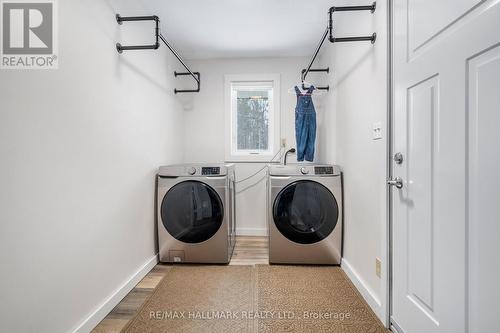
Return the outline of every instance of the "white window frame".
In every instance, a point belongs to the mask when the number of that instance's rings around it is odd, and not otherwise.
[[[272,158],[277,154],[280,148],[281,117],[280,116],[280,74],[234,74],[230,75],[225,75],[225,82],[224,86],[225,96],[225,158],[226,162],[271,162]],[[260,85],[272,85],[272,96],[270,106],[269,131],[269,150],[265,152],[259,151],[247,151],[243,152],[235,150],[236,136],[236,120],[233,105],[233,87],[239,85],[245,86],[247,84],[257,87]]]

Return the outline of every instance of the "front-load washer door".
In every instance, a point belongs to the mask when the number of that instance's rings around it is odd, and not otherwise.
[[[329,236],[335,228],[338,221],[339,213],[339,208],[336,199],[329,189],[315,181],[305,180],[301,180],[292,183],[283,188],[278,194],[274,202],[273,209],[273,218],[276,226],[283,236],[294,242],[302,244],[312,244],[320,241]]]
[[[171,236],[180,241],[187,243],[199,243],[207,240],[217,233],[223,222],[224,212],[222,200],[214,189],[208,185],[202,182],[189,180],[181,182],[173,186],[165,195],[162,201],[161,208],[161,217],[163,225]]]

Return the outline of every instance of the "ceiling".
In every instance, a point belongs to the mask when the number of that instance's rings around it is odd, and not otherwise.
[[[327,11],[334,1],[330,0],[313,0],[307,1],[289,0],[143,0],[143,5],[149,9],[154,14],[160,17],[162,34],[167,38],[185,59],[229,58],[248,57],[271,57],[308,56],[312,55],[327,24]]]

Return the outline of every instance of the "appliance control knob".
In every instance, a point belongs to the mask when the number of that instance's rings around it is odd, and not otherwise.
[[[196,168],[194,167],[190,167],[188,170],[188,174],[190,175],[194,175],[196,172]]]
[[[309,172],[306,167],[302,167],[300,170],[303,175],[304,173],[304,175],[309,173]]]

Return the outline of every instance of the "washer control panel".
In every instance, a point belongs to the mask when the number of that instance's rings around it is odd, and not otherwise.
[[[314,167],[314,173],[317,175],[330,175],[334,173],[334,171],[333,166],[316,166],[318,167]]]
[[[219,175],[220,173],[220,167],[202,167],[202,175]]]

